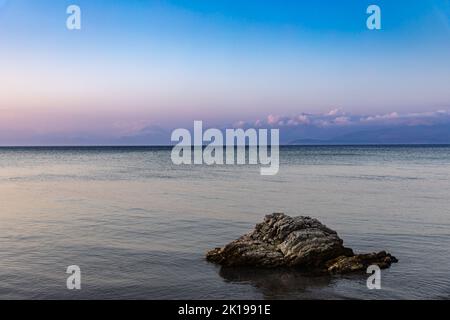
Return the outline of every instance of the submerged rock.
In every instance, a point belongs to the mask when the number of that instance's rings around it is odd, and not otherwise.
[[[312,271],[335,273],[345,273],[366,270],[367,266],[375,264],[382,268],[387,268],[398,259],[383,251],[369,254],[354,254],[352,249],[344,247],[343,242],[334,230],[328,228],[316,219],[302,216],[296,217],[291,217],[281,213],[276,213],[266,216],[263,222],[256,225],[255,230],[241,237],[222,248],[216,248],[208,252],[206,256],[207,260],[228,267],[240,266],[263,267],[271,268],[276,267],[294,267]]]

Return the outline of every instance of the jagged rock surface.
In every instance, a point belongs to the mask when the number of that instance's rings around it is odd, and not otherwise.
[[[265,217],[264,221],[256,225],[254,231],[241,237],[222,248],[216,248],[208,252],[206,256],[207,260],[224,266],[282,267],[296,267],[308,270],[333,273],[344,273],[365,270],[368,265],[376,264],[381,268],[386,268],[398,260],[384,251],[377,253],[355,255],[352,249],[343,246],[343,242],[334,230],[328,228],[316,219],[302,216],[296,217],[291,217],[281,213],[275,213]]]

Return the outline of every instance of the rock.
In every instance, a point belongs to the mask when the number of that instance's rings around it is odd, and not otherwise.
[[[327,262],[326,266],[328,273],[348,273],[357,271],[366,270],[368,266],[375,264],[379,266],[382,269],[388,268],[393,263],[399,262],[395,257],[384,251],[378,253],[362,254],[358,254],[350,257],[342,256]]]
[[[334,230],[328,228],[316,219],[302,216],[296,217],[291,217],[281,213],[276,213],[266,216],[263,222],[256,225],[254,231],[241,237],[222,248],[216,248],[208,252],[206,256],[207,260],[228,267],[237,267],[244,266],[273,268],[274,267],[294,267],[311,271],[334,273],[344,273],[365,270],[368,265],[376,264],[381,268],[386,268],[398,260],[384,251],[377,253],[355,255],[352,249],[344,247],[343,242]]]

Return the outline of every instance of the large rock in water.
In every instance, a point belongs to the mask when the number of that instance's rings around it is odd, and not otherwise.
[[[334,230],[328,228],[316,219],[302,216],[292,218],[282,213],[276,213],[266,216],[263,222],[256,225],[254,231],[241,237],[222,248],[216,248],[208,252],[206,256],[207,260],[224,266],[281,267],[295,267],[311,271],[335,273],[345,273],[364,270],[370,265],[375,264],[382,268],[387,268],[398,259],[383,251],[369,254],[354,254],[352,249],[344,247],[343,242]]]

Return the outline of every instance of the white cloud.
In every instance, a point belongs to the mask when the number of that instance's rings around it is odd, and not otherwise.
[[[341,117],[337,117],[334,121],[334,123],[340,125],[344,125],[351,124],[351,119],[349,117],[343,116],[339,116]]]
[[[342,108],[336,108],[331,110],[327,113],[325,114],[328,116],[335,116],[344,114],[342,110]]]
[[[300,127],[305,126],[322,128],[336,126],[359,126],[382,125],[429,125],[441,123],[450,123],[450,110],[439,110],[430,112],[414,113],[406,113],[402,114],[397,112],[392,112],[384,114],[365,115],[345,113],[342,109],[338,108],[325,113],[309,114],[302,113],[298,115],[288,116],[271,114],[265,119],[260,119],[251,122],[239,121],[234,125],[241,127],[249,126],[264,127]]]

